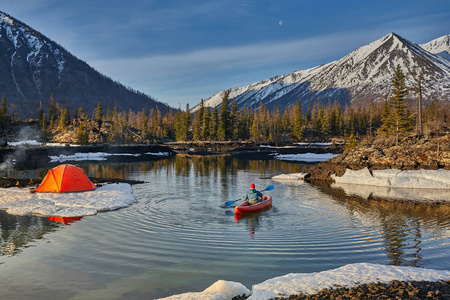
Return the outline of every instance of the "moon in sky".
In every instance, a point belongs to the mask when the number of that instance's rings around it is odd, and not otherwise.
[[[283,23],[283,21],[281,19],[279,22],[280,27]]]

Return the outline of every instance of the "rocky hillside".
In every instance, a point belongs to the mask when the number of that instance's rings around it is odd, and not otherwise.
[[[331,180],[331,174],[342,176],[347,168],[354,170],[358,170],[366,167],[370,170],[377,169],[387,169],[394,168],[403,170],[422,169],[437,169],[442,168],[450,170],[450,134],[442,137],[429,138],[407,137],[397,143],[393,138],[379,138],[372,141],[364,141],[352,149],[347,150],[338,156],[309,168],[306,172],[310,174],[308,180]]]

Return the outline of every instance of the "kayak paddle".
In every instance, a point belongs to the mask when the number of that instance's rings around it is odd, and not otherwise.
[[[230,206],[231,205],[240,200],[242,199],[239,199],[235,200],[228,201],[223,205],[226,207]],[[274,189],[274,185],[269,185],[271,186],[265,187],[267,188],[259,192],[269,191]]]

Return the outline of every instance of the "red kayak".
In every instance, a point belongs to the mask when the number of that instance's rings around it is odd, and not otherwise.
[[[263,201],[255,204],[251,205],[246,201],[235,207],[235,213],[244,213],[255,212],[263,209],[270,206],[272,203],[272,197],[269,195],[265,196],[263,196]]]

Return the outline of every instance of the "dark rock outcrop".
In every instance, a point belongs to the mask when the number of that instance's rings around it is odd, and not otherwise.
[[[348,149],[338,156],[326,161],[313,166],[305,171],[308,175],[307,180],[320,180],[331,181],[331,174],[342,176],[346,169],[359,170],[366,167],[370,170],[379,169],[396,169],[405,170],[428,169],[436,170],[441,168],[450,170],[450,135],[434,138],[408,137],[396,142],[393,138],[379,138],[375,140],[362,142],[353,149]]]

